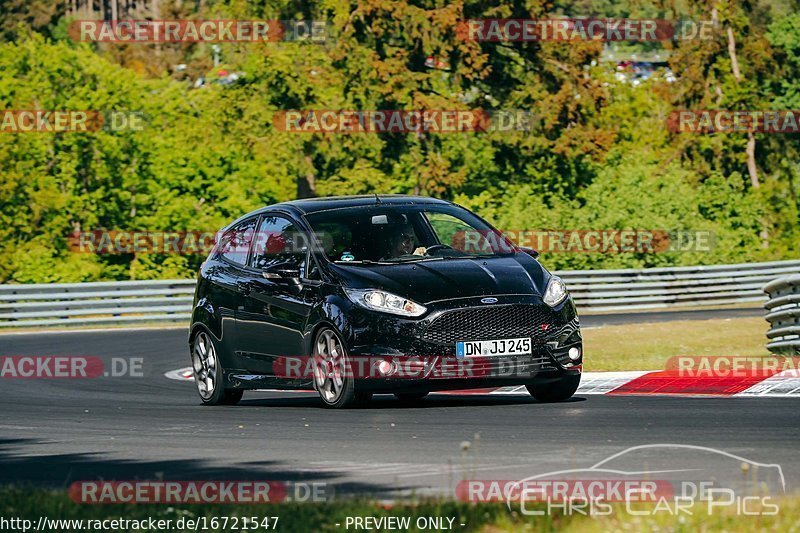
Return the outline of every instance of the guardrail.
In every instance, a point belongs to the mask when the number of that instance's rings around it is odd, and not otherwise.
[[[800,260],[726,265],[660,268],[577,271],[559,271],[581,311],[626,311],[734,304],[759,304],[768,298],[761,289],[765,283],[788,274],[800,272]],[[0,285],[0,327],[37,327],[59,325],[91,325],[189,321],[195,280],[166,280],[53,284],[16,284]]]
[[[763,291],[769,295],[769,299],[764,305],[767,311],[765,318],[770,324],[770,329],[766,335],[769,340],[767,347],[771,352],[779,354],[793,353],[800,356],[800,274],[795,274],[776,279],[768,283],[763,287]]]
[[[0,327],[33,327],[63,325],[119,324],[145,322],[189,321],[196,280],[185,280],[102,282],[55,284],[14,284],[0,285]]]
[[[563,271],[557,272],[564,280],[580,310],[603,311],[645,310],[700,306],[713,306],[764,302],[767,298],[761,289],[765,283],[787,274],[800,272],[800,260],[725,265],[632,269],[577,271]]]

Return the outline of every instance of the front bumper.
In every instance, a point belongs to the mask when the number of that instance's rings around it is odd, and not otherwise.
[[[554,309],[547,306],[536,296],[498,296],[495,304],[482,304],[479,298],[457,299],[428,305],[429,312],[421,319],[411,319],[363,310],[354,310],[347,337],[348,351],[359,390],[393,392],[401,390],[440,390],[502,386],[554,380],[568,373],[581,372],[583,356],[582,339],[575,307],[570,297]],[[488,340],[531,336],[533,354],[512,356],[457,358],[455,341]],[[458,311],[464,316],[481,317],[481,310],[490,309],[493,316],[501,316],[508,324],[507,333],[502,323],[491,325],[484,331],[472,330],[469,323],[455,326],[453,331],[438,331],[431,335],[432,325],[447,313]],[[526,314],[532,321],[528,326],[513,319],[513,310],[536,311]],[[575,359],[569,357],[569,348],[578,348],[580,356]],[[476,328],[486,328],[485,322],[475,320]]]

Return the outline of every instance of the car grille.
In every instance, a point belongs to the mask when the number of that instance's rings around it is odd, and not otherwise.
[[[468,368],[472,376],[479,377],[505,377],[512,378],[535,374],[539,372],[556,370],[557,366],[552,362],[551,358],[544,353],[536,353],[532,355],[509,357],[507,356],[498,358],[492,357],[478,358],[472,361]]]
[[[555,323],[559,316],[544,305],[514,304],[477,308],[471,308],[447,311],[435,318],[424,331],[422,338],[428,342],[440,344],[452,344],[458,341],[473,341],[512,338],[531,337],[534,345],[541,345],[562,325]],[[548,324],[547,330],[542,330],[542,324]]]

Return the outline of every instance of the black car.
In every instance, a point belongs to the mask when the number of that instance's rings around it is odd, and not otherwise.
[[[562,281],[539,264],[535,250],[519,248],[481,218],[452,202],[422,197],[378,195],[307,199],[277,204],[247,214],[223,229],[211,254],[201,267],[197,284],[189,342],[195,378],[202,401],[207,404],[235,404],[247,389],[316,389],[327,407],[345,407],[369,400],[374,393],[390,393],[412,402],[435,390],[486,388],[513,385],[524,386],[539,401],[560,401],[571,397],[580,385],[583,349],[576,309]]]

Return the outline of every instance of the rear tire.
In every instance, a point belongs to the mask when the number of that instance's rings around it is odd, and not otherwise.
[[[580,384],[581,374],[574,374],[565,376],[556,381],[543,384],[531,384],[525,385],[528,391],[537,401],[545,403],[561,402],[572,397],[577,390]]]
[[[204,331],[199,331],[193,341],[191,355],[193,372],[199,395],[204,405],[235,405],[240,401],[243,395],[243,389],[224,389],[224,372],[218,356],[217,346],[213,336]]]

